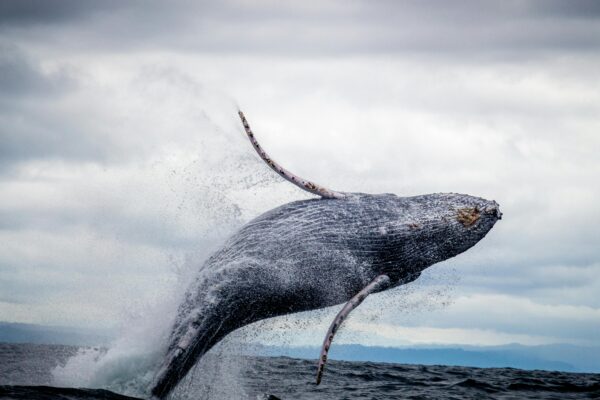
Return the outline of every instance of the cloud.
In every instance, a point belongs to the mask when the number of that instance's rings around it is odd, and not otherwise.
[[[411,294],[398,291],[364,306],[362,340],[369,338],[368,324],[398,325],[398,337],[442,339],[446,331],[454,340],[579,341],[595,341],[599,286],[598,207],[600,165],[597,157],[600,102],[597,2],[516,2],[500,5],[466,2],[447,7],[421,2],[343,2],[295,3],[230,1],[169,4],[154,2],[57,3],[24,1],[0,4],[0,191],[0,229],[3,246],[0,252],[1,319],[60,324],[115,324],[131,302],[150,302],[180,288],[174,282],[196,267],[221,238],[251,218],[279,204],[306,196],[272,175],[253,154],[236,119],[237,105],[243,108],[263,146],[283,165],[301,175],[338,190],[409,195],[433,192],[463,192],[498,200],[505,216],[479,246],[426,272]]]
[[[527,298],[508,295],[478,294],[451,298],[450,305],[431,297],[436,292],[417,284],[415,289],[402,288],[395,294],[381,294],[369,297],[346,321],[336,336],[336,343],[359,343],[375,346],[400,346],[430,344],[444,345],[448,344],[492,346],[515,343],[527,345],[539,345],[555,343],[567,343],[583,345],[597,345],[597,334],[600,308],[538,303]],[[317,313],[302,313],[260,322],[240,333],[238,337],[261,343],[273,343],[277,345],[302,346],[313,346],[321,342],[329,324],[340,307],[332,307]],[[437,303],[437,307],[432,307],[432,303]]]
[[[0,26],[5,25],[24,25],[28,26],[42,24],[56,24],[68,22],[74,20],[81,20],[102,10],[116,12],[124,2],[116,1],[105,1],[101,3],[93,2],[83,2],[75,0],[63,0],[56,2],[49,2],[41,0],[7,0],[0,3]]]
[[[77,74],[65,66],[51,66],[44,68],[16,45],[0,45],[0,169],[10,167],[13,162],[29,159],[63,156],[79,159],[84,159],[98,153],[98,147],[89,136],[82,135],[65,115],[59,116],[61,106],[69,102],[69,96],[76,91]]]
[[[599,47],[593,38],[598,32],[598,7],[592,1],[556,2],[519,1],[500,6],[467,1],[444,7],[442,3],[403,2],[383,1],[375,3],[362,1],[349,3],[336,0],[319,2],[287,3],[264,1],[229,0],[215,3],[206,1],[195,2],[181,1],[167,3],[134,1],[93,4],[69,1],[50,6],[44,1],[3,1],[1,25],[8,35],[53,43],[81,50],[90,46],[104,50],[151,49],[167,48],[182,51],[218,53],[279,54],[288,56],[413,53],[450,58],[471,56],[478,57],[536,57],[543,53],[591,51]]]
[[[543,304],[533,301],[529,298],[503,294],[478,294],[469,296],[461,296],[455,299],[452,305],[427,317],[426,322],[427,326],[460,328],[465,329],[486,329],[513,335],[530,335],[549,338],[555,343],[580,342],[590,344],[596,343],[597,338],[594,333],[598,328],[598,317],[600,309],[582,305],[580,306],[564,305],[556,302]]]
[[[444,345],[452,344],[465,345],[495,346],[516,343],[527,345],[540,345],[561,342],[561,338],[556,338],[526,334],[509,334],[495,330],[448,328],[432,328],[427,326],[413,327],[406,327],[389,324],[384,324],[379,323],[349,323],[348,329],[354,331],[352,336],[359,335],[371,345],[390,345],[394,346],[431,344]]]
[[[20,95],[50,96],[59,94],[65,90],[69,89],[73,82],[65,71],[57,71],[45,72],[22,52],[18,47],[9,45],[0,45],[0,98],[6,102],[18,100]]]

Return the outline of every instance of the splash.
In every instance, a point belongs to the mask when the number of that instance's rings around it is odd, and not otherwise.
[[[151,152],[149,147],[143,149],[142,160],[133,167],[108,166],[100,182],[108,193],[143,192],[159,203],[151,206],[156,227],[176,234],[162,250],[171,263],[163,268],[171,278],[165,285],[168,289],[142,300],[131,298],[120,299],[122,308],[117,313],[121,316],[119,336],[106,347],[82,348],[66,364],[53,369],[53,383],[58,386],[102,388],[133,396],[147,396],[150,384],[163,357],[179,304],[193,276],[197,277],[198,269],[217,244],[243,223],[270,206],[269,202],[286,202],[289,192],[277,188],[278,178],[262,168],[260,161],[251,151],[237,121],[237,107],[234,101],[221,93],[206,89],[196,82],[182,79],[154,71],[149,84],[139,88],[134,80],[120,87],[119,82],[114,82],[115,98],[119,98],[119,91],[129,90],[145,99],[136,107],[135,102],[124,105],[132,117],[128,123],[132,130],[147,127],[150,142],[164,133],[156,131],[171,122],[176,133],[170,133],[169,144]],[[233,382],[239,368],[236,363],[218,363],[220,369],[206,368],[199,365],[192,381],[201,383],[185,386],[193,393],[212,393],[219,384],[215,377]],[[147,108],[161,109],[161,116],[148,115]],[[108,177],[124,176],[117,185]],[[226,343],[219,347],[222,356],[226,352]],[[187,399],[185,389],[177,395]],[[129,230],[117,228],[121,234]],[[128,267],[124,256],[123,269]],[[137,193],[134,197],[145,197]]]

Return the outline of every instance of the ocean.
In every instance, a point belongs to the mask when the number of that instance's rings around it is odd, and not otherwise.
[[[214,357],[212,363],[222,361],[222,365],[213,364],[212,376],[201,371],[193,371],[171,398],[176,399],[243,399],[260,400],[293,399],[423,399],[600,399],[600,374],[593,374],[521,370],[509,368],[481,368],[393,364],[389,363],[330,361],[327,366],[323,382],[319,387],[314,384],[315,360],[303,360],[284,357],[229,357]],[[27,344],[0,344],[0,399],[107,399],[132,399],[141,397],[131,397],[101,387],[91,388],[54,388],[53,370],[58,365],[63,365],[78,352],[78,347],[55,345]],[[223,365],[234,372],[230,374],[224,373]]]

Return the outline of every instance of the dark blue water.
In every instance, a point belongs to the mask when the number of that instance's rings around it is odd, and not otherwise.
[[[328,364],[323,383],[319,386],[314,385],[315,362],[288,358],[240,357],[241,372],[237,377],[238,382],[229,382],[243,388],[243,393],[234,398],[253,399],[416,399],[600,399],[600,374],[586,374],[540,371],[528,371],[506,368],[482,368],[406,365],[378,363],[332,361]],[[52,387],[52,368],[77,352],[75,348],[64,346],[26,345],[0,345],[0,386],[0,399],[105,399],[124,400],[134,398],[99,389],[73,389]],[[190,386],[190,391],[179,393],[178,398],[201,399],[222,399],[223,395],[210,395],[220,391],[197,390]]]

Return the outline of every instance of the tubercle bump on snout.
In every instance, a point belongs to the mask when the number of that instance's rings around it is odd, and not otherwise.
[[[499,204],[494,201],[493,200],[493,205],[486,207],[484,211],[486,214],[495,216],[498,220],[502,219],[502,213],[499,209]]]

